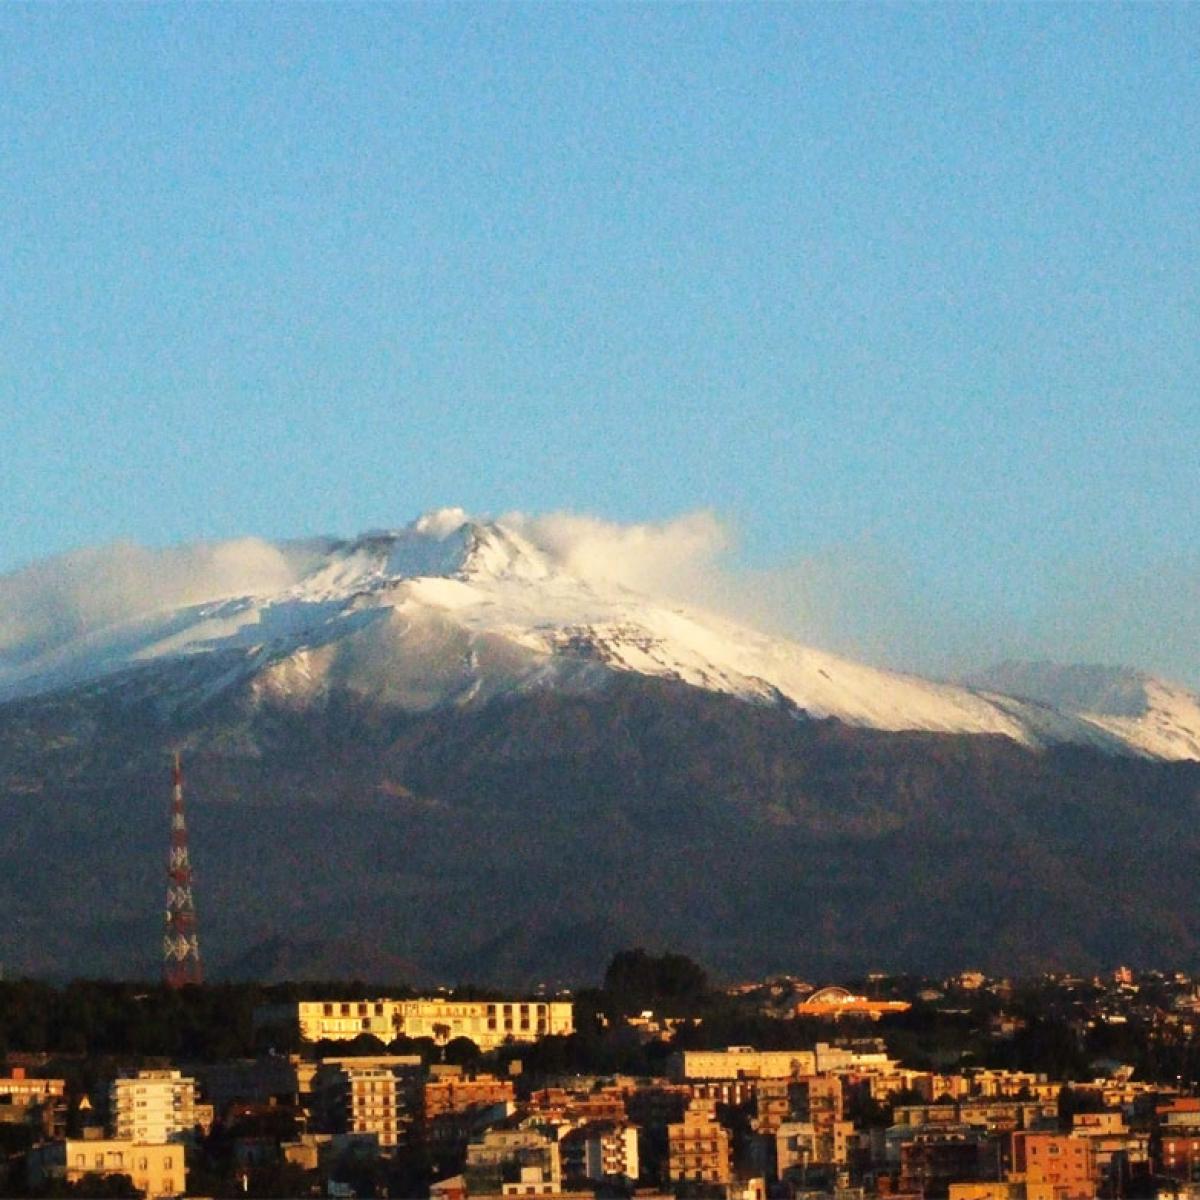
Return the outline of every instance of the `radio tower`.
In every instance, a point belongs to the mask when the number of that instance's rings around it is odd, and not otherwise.
[[[177,751],[174,756],[170,848],[166,905],[166,927],[163,942],[163,980],[166,985],[173,988],[202,983],[202,976],[192,884],[192,872],[189,859],[187,830],[185,821],[180,757]]]

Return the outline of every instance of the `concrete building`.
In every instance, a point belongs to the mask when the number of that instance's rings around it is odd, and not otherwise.
[[[0,1098],[8,1102],[22,1104],[30,1104],[50,1100],[62,1100],[65,1096],[65,1080],[58,1078],[45,1078],[29,1077],[24,1067],[18,1066],[13,1068],[9,1076],[0,1077]]]
[[[1046,1183],[1054,1187],[1057,1200],[1094,1200],[1097,1190],[1098,1174],[1094,1147],[1090,1138],[1048,1133],[1016,1132],[1011,1135],[1011,1155],[1008,1176],[1013,1182]]]
[[[922,1126],[908,1132],[899,1143],[899,1191],[931,1197],[947,1197],[950,1184],[963,1181],[996,1179],[999,1174],[998,1145],[985,1134],[968,1126],[943,1124],[934,1126]]]
[[[1200,1097],[1180,1097],[1155,1107],[1153,1149],[1155,1171],[1177,1181],[1191,1183],[1200,1180]]]
[[[810,1170],[845,1167],[849,1160],[849,1151],[855,1137],[853,1122],[838,1121],[826,1126],[819,1126],[811,1121],[784,1121],[777,1129],[775,1135],[777,1172],[779,1179],[791,1181],[802,1187],[807,1183]]]
[[[1132,1180],[1147,1178],[1150,1173],[1150,1154],[1151,1134],[1144,1130],[1132,1130],[1128,1127],[1123,1111],[1093,1113],[1077,1113],[1073,1115],[1071,1132],[1073,1136],[1090,1139],[1093,1147],[1098,1178],[1102,1188],[1106,1187],[1109,1193],[1120,1196],[1128,1193]]]
[[[422,1088],[422,1114],[425,1120],[429,1121],[448,1113],[462,1113],[474,1108],[510,1103],[516,1100],[513,1081],[486,1074],[473,1075],[451,1075],[427,1081]]]
[[[671,1055],[668,1061],[668,1074],[674,1081],[757,1079],[782,1079],[816,1073],[816,1055],[813,1050],[759,1051],[751,1047],[735,1046],[719,1051],[682,1051]]]
[[[176,1069],[143,1070],[112,1080],[109,1096],[111,1132],[116,1139],[149,1144],[172,1142],[192,1138],[197,1122],[196,1088],[194,1080]]]
[[[729,1132],[716,1121],[715,1105],[702,1101],[692,1101],[685,1112],[682,1121],[668,1126],[668,1176],[671,1182],[695,1182],[727,1184],[731,1177],[731,1141]]]
[[[28,1078],[24,1067],[16,1066],[10,1076],[0,1077],[0,1123],[27,1125],[36,1129],[46,1138],[64,1137],[66,1130],[66,1111],[65,1080],[58,1078]]]
[[[933,1104],[901,1104],[894,1107],[893,1119],[897,1125],[911,1125],[962,1124],[992,1132],[1010,1132],[1014,1130],[1039,1130],[1055,1131],[1058,1127],[1058,1107],[1056,1102],[979,1099]]]
[[[563,1175],[568,1182],[637,1182],[640,1170],[637,1128],[626,1121],[593,1121],[563,1135],[560,1143]]]
[[[430,1038],[442,1045],[458,1037],[467,1037],[486,1053],[509,1041],[530,1042],[552,1035],[570,1035],[573,1031],[573,1004],[569,1001],[521,1000],[485,1001],[460,1001],[437,997],[406,1000],[378,999],[363,1001],[303,1001],[291,1006],[274,1006],[259,1010],[255,1019],[261,1024],[270,1024],[285,1018],[297,1021],[301,1037],[306,1041],[349,1040],[367,1033],[387,1043],[398,1037]]]
[[[373,1137],[381,1152],[390,1153],[394,1151],[408,1125],[405,1080],[389,1067],[370,1063],[359,1065],[352,1059],[322,1063],[313,1079],[314,1115],[319,1130],[333,1134],[349,1134]]]
[[[528,1101],[528,1110],[542,1121],[551,1124],[566,1124],[579,1126],[599,1121],[623,1122],[627,1119],[626,1091],[621,1087],[605,1086],[593,1090],[575,1089],[560,1087],[546,1087],[532,1093]]]
[[[59,1178],[75,1184],[92,1174],[103,1176],[127,1175],[148,1200],[184,1194],[186,1186],[186,1169],[183,1145],[173,1143],[147,1144],[118,1139],[62,1139],[36,1146],[28,1153],[27,1164],[30,1183],[36,1187],[48,1178]]]
[[[561,1192],[562,1175],[559,1143],[555,1139],[537,1129],[516,1127],[490,1129],[468,1144],[464,1174],[468,1195],[490,1194],[497,1195],[552,1195]]]

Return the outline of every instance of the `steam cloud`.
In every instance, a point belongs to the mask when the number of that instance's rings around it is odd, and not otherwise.
[[[705,580],[718,570],[718,560],[731,542],[726,528],[713,513],[699,510],[662,523],[620,524],[585,515],[554,513],[538,516],[508,514],[500,522],[518,530],[565,570],[586,579],[612,581],[646,594],[692,598],[704,590]]]
[[[1200,556],[1184,555],[1116,582],[1109,562],[1046,565],[1043,578],[1045,598],[1035,610],[1015,615],[998,604],[967,609],[942,597],[934,580],[923,579],[901,553],[871,540],[823,546],[778,567],[750,568],[735,562],[736,539],[729,527],[710,511],[698,511],[661,523],[624,525],[569,513],[504,517],[568,570],[711,609],[755,627],[887,668],[946,678],[962,678],[1008,659],[1046,660],[1135,667],[1200,688]]]
[[[14,666],[47,653],[68,642],[107,627],[170,608],[237,595],[273,591],[288,586],[303,567],[303,553],[253,538],[235,540],[156,550],[125,543],[86,549],[53,558],[0,578],[0,666]]]
[[[573,513],[513,514],[500,518],[563,568],[588,580],[602,580],[711,610],[762,629],[882,666],[942,677],[963,676],[1009,658],[1136,666],[1197,687],[1200,683],[1200,559],[1185,556],[1116,585],[1107,562],[1047,570],[1041,609],[1015,617],[997,609],[964,611],[941,598],[934,583],[920,578],[901,555],[871,541],[822,547],[778,568],[749,568],[736,560],[736,540],[729,526],[710,511],[696,511],[659,523],[622,524]],[[275,592],[300,579],[313,563],[314,543],[281,543],[244,539],[154,550],[122,542],[53,558],[0,578],[0,678],[79,637],[160,611],[237,595]],[[426,531],[441,537],[467,517],[458,509],[423,518]]]

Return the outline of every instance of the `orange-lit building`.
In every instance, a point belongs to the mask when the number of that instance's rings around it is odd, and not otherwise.
[[[692,1101],[680,1122],[668,1126],[668,1174],[672,1183],[685,1181],[721,1184],[728,1183],[731,1178],[731,1140],[729,1131],[717,1122],[713,1105],[703,1101]]]
[[[872,1000],[866,997],[852,994],[847,989],[836,986],[820,988],[794,1007],[796,1017],[836,1018],[844,1016],[865,1017],[876,1020],[886,1014],[905,1012],[911,1007],[910,1002],[891,1000]]]
[[[1090,1138],[1068,1135],[1022,1131],[1011,1134],[1010,1180],[1017,1182],[1046,1183],[1052,1185],[1059,1200],[1095,1200],[1098,1178],[1095,1150]]]
[[[1173,1179],[1190,1182],[1200,1179],[1200,1097],[1181,1097],[1155,1107],[1155,1131],[1152,1144],[1155,1172]]]
[[[455,1076],[428,1081],[424,1086],[422,1111],[424,1119],[428,1121],[447,1113],[460,1113],[476,1107],[514,1101],[515,1095],[512,1081],[489,1075]]]

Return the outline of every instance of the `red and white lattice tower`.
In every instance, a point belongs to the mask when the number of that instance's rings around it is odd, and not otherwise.
[[[184,811],[181,763],[177,752],[174,757],[170,847],[166,909],[166,927],[163,942],[163,980],[168,987],[202,983],[202,975],[187,834]]]

